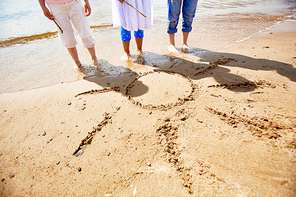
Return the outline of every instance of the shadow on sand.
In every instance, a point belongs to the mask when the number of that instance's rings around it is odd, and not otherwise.
[[[133,56],[136,57],[131,61],[129,66],[115,66],[104,60],[103,59],[98,67],[87,66],[80,71],[85,75],[84,79],[97,84],[105,88],[115,87],[119,87],[119,92],[125,95],[126,87],[138,79],[142,75],[136,69],[132,70],[133,66],[137,64],[153,67],[155,72],[162,71],[168,71],[181,74],[193,80],[198,80],[209,77],[213,77],[217,83],[216,85],[226,84],[225,87],[234,85],[234,88],[227,88],[232,91],[243,92],[250,92],[255,90],[256,86],[251,85],[255,83],[247,79],[240,75],[239,73],[235,74],[231,72],[231,68],[241,68],[258,71],[275,71],[280,75],[290,79],[291,81],[296,82],[296,70],[292,65],[281,62],[264,59],[259,59],[232,53],[223,53],[205,50],[196,48],[194,53],[186,54],[182,53],[162,55],[150,52],[144,57]],[[139,92],[135,93],[132,96],[136,97],[147,93],[149,89],[145,84],[140,84]],[[252,84],[247,86],[236,86],[236,84]]]

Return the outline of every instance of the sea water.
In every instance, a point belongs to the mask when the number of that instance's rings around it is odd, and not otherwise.
[[[0,0],[0,41],[9,40],[13,38],[20,38],[20,39],[36,35],[53,32],[57,29],[54,23],[46,18],[44,16],[37,0]],[[215,16],[225,15],[227,14],[235,18],[240,17],[252,18],[252,15],[256,15],[264,20],[264,17],[272,16],[276,16],[275,21],[280,19],[281,21],[284,17],[288,17],[294,14],[295,16],[295,0],[243,0],[239,1],[235,0],[199,0],[196,14],[196,18],[205,18]],[[111,0],[104,1],[96,0],[90,0],[92,10],[92,14],[88,17],[90,24],[93,28],[112,25],[112,13]],[[154,0],[154,18],[156,23],[159,21],[166,21],[167,13],[167,0]],[[260,18],[258,18],[258,22],[260,22]]]

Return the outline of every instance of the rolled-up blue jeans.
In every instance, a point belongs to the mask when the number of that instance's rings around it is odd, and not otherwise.
[[[172,0],[168,0],[168,22],[167,27],[168,25],[167,32],[169,34],[173,34],[177,32],[177,27],[181,10],[182,7],[182,31],[185,32],[191,32],[193,19],[195,16],[196,9],[198,1],[199,0],[173,0],[172,4]]]

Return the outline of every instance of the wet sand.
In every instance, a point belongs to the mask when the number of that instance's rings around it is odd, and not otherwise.
[[[257,35],[249,39],[224,49],[213,50],[214,46],[207,47],[206,42],[197,43],[193,33],[190,46],[196,46],[196,52],[189,54],[168,54],[164,52],[166,40],[155,40],[154,51],[150,44],[147,49],[148,55],[144,58],[137,58],[126,64],[113,59],[104,59],[98,70],[88,65],[81,75],[84,79],[69,83],[61,83],[48,87],[10,93],[0,93],[0,138],[1,142],[0,157],[1,196],[296,196],[296,85],[296,26],[294,22],[289,22]],[[103,51],[100,57],[112,52]],[[118,42],[118,51],[122,47]]]

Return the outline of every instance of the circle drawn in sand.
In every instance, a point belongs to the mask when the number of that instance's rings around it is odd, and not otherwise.
[[[133,103],[141,107],[149,109],[155,109],[166,110],[178,105],[182,104],[186,101],[193,100],[192,94],[196,88],[190,79],[186,76],[177,73],[165,71],[160,71],[156,72],[152,72],[146,73],[140,76],[133,81],[126,89],[126,94]]]

